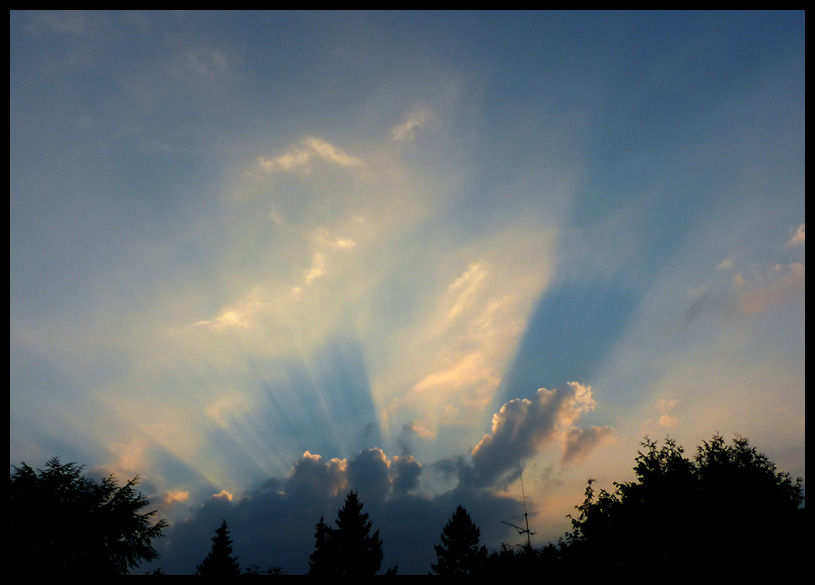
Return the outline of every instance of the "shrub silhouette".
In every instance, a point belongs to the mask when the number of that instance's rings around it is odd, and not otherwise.
[[[168,523],[164,520],[152,521],[155,511],[140,513],[141,509],[149,505],[148,499],[134,489],[138,482],[138,475],[119,488],[112,474],[98,482],[81,475],[83,467],[75,463],[62,464],[58,458],[51,458],[43,469],[34,469],[24,463],[10,474],[10,557],[17,566],[29,568],[39,574],[50,575],[82,574],[87,576],[127,574],[142,563],[159,557],[150,541],[161,536]]]

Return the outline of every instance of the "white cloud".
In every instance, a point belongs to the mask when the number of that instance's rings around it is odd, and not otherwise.
[[[318,157],[323,160],[344,167],[358,167],[363,165],[362,161],[358,158],[350,155],[321,139],[312,137],[308,137],[303,140],[306,147]]]
[[[323,276],[326,270],[326,255],[319,253],[314,253],[312,256],[312,260],[311,267],[304,271],[304,279],[306,284],[310,284],[317,279]]]
[[[188,48],[179,59],[180,64],[185,70],[204,77],[212,77],[220,75],[226,72],[229,68],[231,64],[231,57],[221,50],[212,50],[206,49]]]
[[[736,305],[743,313],[752,314],[762,312],[770,306],[781,302],[793,292],[805,290],[805,265],[801,262],[793,262],[788,264],[777,264],[766,270],[758,269],[746,274],[740,272],[733,277],[733,285],[736,296]]]
[[[97,15],[92,12],[81,10],[38,11],[29,12],[30,23],[28,28],[33,31],[48,30],[57,34],[85,35],[98,29],[101,23],[106,22],[104,15]]]
[[[217,494],[213,494],[212,498],[216,500],[222,500],[230,502],[234,501],[233,500],[233,494],[225,490],[223,490]]]
[[[424,126],[429,118],[428,113],[424,110],[417,110],[412,113],[403,123],[394,127],[391,132],[392,137],[394,141],[399,141],[412,140],[415,138],[416,130]]]
[[[176,503],[180,503],[188,501],[190,492],[185,490],[177,490],[168,492],[163,496],[162,503],[166,506],[170,506]]]
[[[659,426],[665,428],[675,428],[679,423],[679,418],[669,415],[663,415],[659,417]]]
[[[449,301],[451,305],[445,316],[444,322],[449,324],[451,322],[466,309],[471,308],[476,297],[489,273],[481,263],[474,263],[453,283],[449,287],[447,293]]]
[[[264,293],[260,287],[256,287],[251,290],[242,298],[236,302],[224,308],[216,318],[208,320],[201,320],[193,323],[192,327],[205,327],[215,330],[220,330],[237,328],[247,328],[251,326],[259,314],[269,309],[270,305],[264,298]]]
[[[345,250],[353,248],[358,244],[355,241],[349,238],[340,236],[332,236],[327,228],[321,227],[314,231],[312,239],[316,245],[334,250]]]
[[[500,376],[494,367],[478,351],[446,359],[447,363],[439,370],[427,375],[413,387],[405,400],[397,400],[391,405],[392,409],[421,404],[423,414],[421,426],[435,428],[440,424],[454,424],[468,421],[472,412],[481,412],[491,399],[500,382]]]
[[[286,491],[297,495],[305,499],[333,497],[345,490],[347,485],[347,461],[343,459],[333,458],[325,462],[321,455],[306,451],[300,460],[293,464],[287,480]]]
[[[532,297],[531,288],[527,290],[522,276],[507,275],[523,268],[496,265],[492,260],[479,260],[468,265],[440,294],[433,308],[414,333],[415,352],[407,358],[414,364],[409,373],[417,378],[407,391],[396,397],[387,405],[383,414],[383,426],[388,428],[392,421],[400,425],[405,420],[391,421],[391,417],[400,413],[418,427],[433,436],[440,426],[460,425],[475,422],[491,404],[502,379],[504,368],[522,331]],[[533,290],[537,293],[541,280],[539,274]]]
[[[362,450],[350,458],[333,458],[326,461],[322,456],[306,451],[300,459],[292,465],[285,487],[285,492],[299,497],[309,493],[311,498],[318,496],[326,498],[342,495],[348,490],[359,491],[365,501],[370,498],[380,500],[396,495],[403,495],[418,486],[418,480],[422,472],[422,465],[412,456],[396,456],[390,459],[382,449],[376,447]]]
[[[717,267],[717,268],[721,270],[725,270],[733,267],[733,261],[730,259],[726,259],[721,261]]]
[[[790,239],[787,243],[787,247],[796,247],[805,245],[805,224],[801,224],[797,229],[794,235]]]
[[[677,399],[661,399],[658,406],[660,412],[666,413],[672,411],[681,402]]]
[[[547,255],[550,234],[512,231],[485,239],[483,248],[466,249],[440,261],[438,271],[448,276],[434,285],[425,305],[409,327],[397,333],[393,345],[404,358],[386,377],[373,377],[372,387],[380,409],[382,427],[386,434],[399,431],[407,422],[423,430],[426,436],[435,436],[454,426],[461,428],[483,420],[484,413],[491,410],[506,369],[522,336],[532,305],[547,281]],[[478,435],[460,436],[461,444],[443,444],[447,456],[471,447]]]
[[[575,421],[583,414],[594,408],[595,404],[590,387],[571,381],[553,390],[540,388],[532,399],[516,399],[504,404],[493,417],[491,433],[485,435],[472,450],[473,479],[480,484],[490,484],[515,468],[516,457],[527,458],[542,446],[555,438],[559,429],[565,430],[572,443],[569,447],[574,451],[585,451],[587,443],[594,445],[598,439],[609,435],[612,429],[608,428],[588,432],[584,437],[580,431],[572,430]]]
[[[308,175],[312,170],[312,162],[316,160],[325,162],[345,168],[360,168],[364,165],[362,160],[345,152],[326,141],[315,137],[307,137],[302,140],[301,145],[292,147],[286,152],[274,158],[258,157],[257,162],[260,168],[266,173],[285,172],[294,172],[298,171]]]
[[[586,429],[580,429],[573,427],[563,433],[563,446],[562,463],[565,465],[571,465],[586,458],[598,445],[612,443],[615,439],[615,430],[609,426],[593,426]]]

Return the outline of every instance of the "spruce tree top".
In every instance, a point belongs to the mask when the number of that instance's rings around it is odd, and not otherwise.
[[[232,541],[229,535],[226,521],[224,520],[221,526],[216,530],[216,534],[212,539],[213,542],[211,551],[197,568],[196,574],[210,576],[225,576],[240,575],[240,568],[236,558],[232,558]]]

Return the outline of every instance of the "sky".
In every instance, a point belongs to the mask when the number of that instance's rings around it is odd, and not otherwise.
[[[562,537],[590,477],[603,489],[633,478],[634,459],[644,437],[676,439],[689,453],[715,434],[740,435],[794,477],[805,477],[805,28],[803,12],[588,12],[10,11],[10,465],[42,466],[51,456],[84,464],[89,473],[141,478],[140,488],[171,526],[157,545],[165,573],[191,573],[209,551],[214,530],[226,519],[241,567],[277,565],[291,574],[305,572],[321,515],[331,524],[348,491],[356,490],[384,544],[383,570],[398,564],[400,573],[427,573],[441,531],[459,503],[468,509],[489,549],[526,540],[511,527],[527,509],[536,546]]]

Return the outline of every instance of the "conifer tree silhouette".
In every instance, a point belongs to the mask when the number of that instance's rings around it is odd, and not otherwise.
[[[338,512],[335,529],[326,525],[323,519],[316,525],[315,542],[315,550],[310,557],[310,568],[309,575],[358,576],[375,575],[381,567],[383,558],[382,545],[378,529],[371,535],[372,523],[368,518],[368,514],[362,512],[363,504],[353,490],[346,497],[344,505]]]
[[[483,567],[487,557],[487,550],[485,546],[480,545],[480,529],[474,524],[465,508],[459,505],[453,515],[443,529],[440,544],[434,546],[437,557],[437,563],[431,564],[431,568],[437,575],[474,575]]]
[[[232,541],[229,534],[225,519],[216,531],[216,534],[212,539],[213,544],[210,552],[196,569],[196,575],[213,576],[225,576],[240,575],[240,568],[237,559],[232,557]]]
[[[336,575],[337,571],[334,558],[335,553],[328,540],[331,529],[324,521],[322,516],[316,526],[315,539],[315,549],[309,558],[309,575],[318,576]]]
[[[119,487],[112,475],[98,481],[82,475],[83,467],[75,463],[63,463],[55,456],[41,469],[35,469],[24,463],[11,472],[9,509],[10,523],[9,556],[17,566],[26,568],[42,576],[77,574],[88,576],[106,576],[127,574],[145,561],[153,560],[159,556],[151,541],[162,536],[162,530],[168,526],[166,520],[153,520],[154,512],[140,512],[150,501],[135,489],[139,479],[137,475]]]

